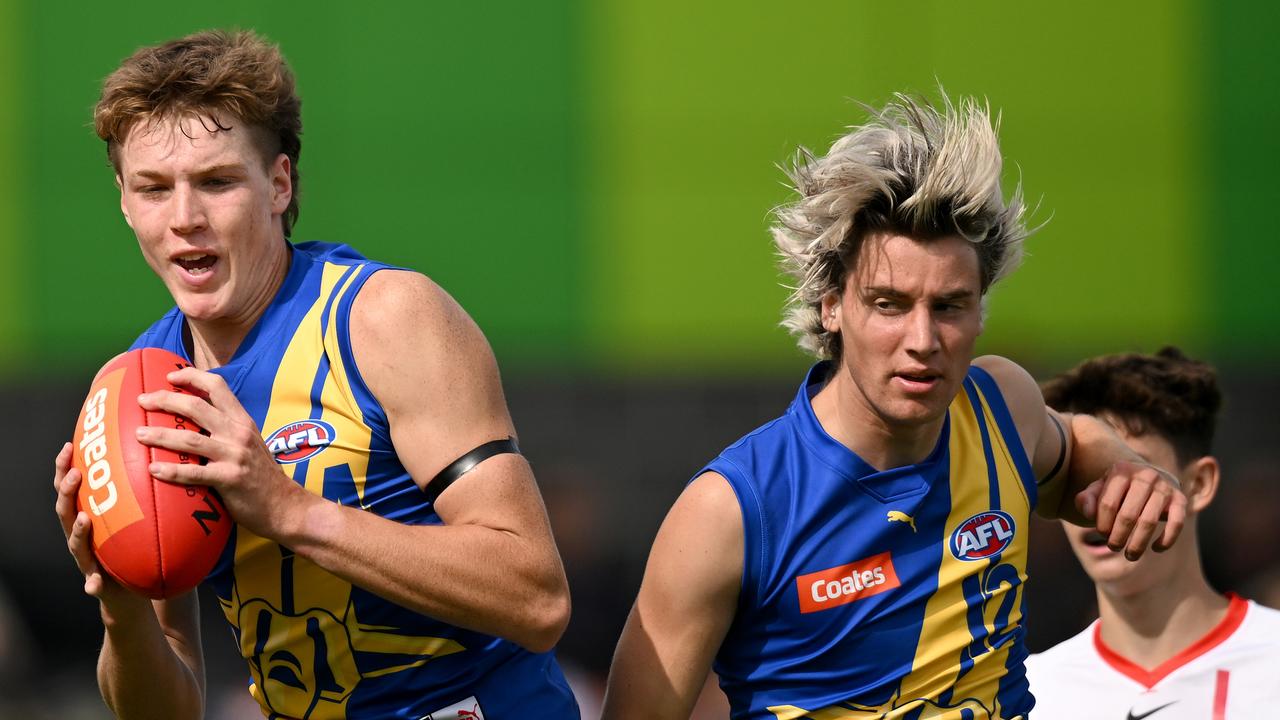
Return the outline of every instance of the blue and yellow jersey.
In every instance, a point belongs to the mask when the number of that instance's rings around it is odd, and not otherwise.
[[[1037,485],[1000,391],[986,371],[972,367],[948,411],[937,446],[922,463],[879,472],[824,432],[809,402],[826,380],[829,363],[814,366],[786,414],[743,438],[706,467],[726,477],[741,504],[745,536],[744,568],[737,612],[714,663],[736,719],[895,720],[984,720],[1024,716],[1033,705],[1023,667],[1025,656],[1023,615],[1029,517]]]
[[[267,717],[308,719],[461,717],[577,719],[577,706],[552,653],[532,654],[511,642],[456,627],[417,613],[344,581],[278,544],[238,528],[207,581],[215,593],[251,674],[250,689]],[[346,246],[313,242],[291,245],[291,266],[277,295],[229,363],[216,369],[261,429],[282,470],[309,491],[335,502],[410,525],[443,523],[431,503],[402,466],[393,447],[386,415],[362,380],[351,353],[348,330],[352,302],[369,276],[388,266],[369,261]],[[186,358],[183,316],[175,307],[139,338],[134,347],[161,346]]]

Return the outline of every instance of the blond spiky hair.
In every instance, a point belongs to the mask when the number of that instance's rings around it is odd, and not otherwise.
[[[988,106],[966,97],[955,106],[940,89],[942,109],[900,93],[882,110],[866,107],[872,118],[836,141],[825,156],[817,157],[802,147],[788,175],[800,199],[777,208],[771,232],[781,257],[781,268],[795,283],[782,324],[798,337],[799,346],[821,357],[839,358],[839,334],[826,331],[820,320],[820,302],[829,293],[839,293],[864,237],[887,230],[921,240],[958,235],[974,243],[979,258],[982,293],[1018,265],[1027,231],[1023,222],[1024,206],[1019,186],[1006,204],[1000,188],[1002,161],[997,136],[999,117],[993,123]]]

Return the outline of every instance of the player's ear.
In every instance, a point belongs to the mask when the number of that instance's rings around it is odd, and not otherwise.
[[[291,159],[285,154],[280,152],[270,168],[270,180],[272,187],[272,209],[274,214],[283,214],[287,209],[291,201],[293,192],[291,173]]]
[[[1200,512],[1211,503],[1219,487],[1220,473],[1220,464],[1214,456],[1204,456],[1194,460],[1185,467],[1182,475],[1183,489],[1188,498],[1188,509],[1193,512]]]
[[[829,332],[838,332],[840,329],[840,293],[836,291],[831,291],[822,297],[819,308],[820,316],[820,321],[824,329]]]
[[[119,174],[115,174],[115,183],[120,193],[120,208],[126,222],[131,228],[133,227],[129,213],[129,211],[125,201],[122,178]]]

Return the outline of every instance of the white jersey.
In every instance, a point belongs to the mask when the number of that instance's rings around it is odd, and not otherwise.
[[[1280,612],[1229,594],[1230,602],[1225,618],[1209,633],[1161,665],[1150,670],[1139,667],[1111,650],[1101,640],[1098,620],[1081,633],[1026,661],[1030,689],[1036,700],[1031,720],[1248,720],[1280,717]]]

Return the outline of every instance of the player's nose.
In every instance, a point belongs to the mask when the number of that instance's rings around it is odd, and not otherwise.
[[[187,235],[198,231],[208,226],[204,208],[198,196],[188,185],[180,184],[174,189],[172,196],[170,226],[174,234]]]
[[[908,351],[918,355],[927,355],[940,348],[940,342],[937,324],[933,315],[928,309],[916,306],[909,314],[906,325],[905,344]]]

